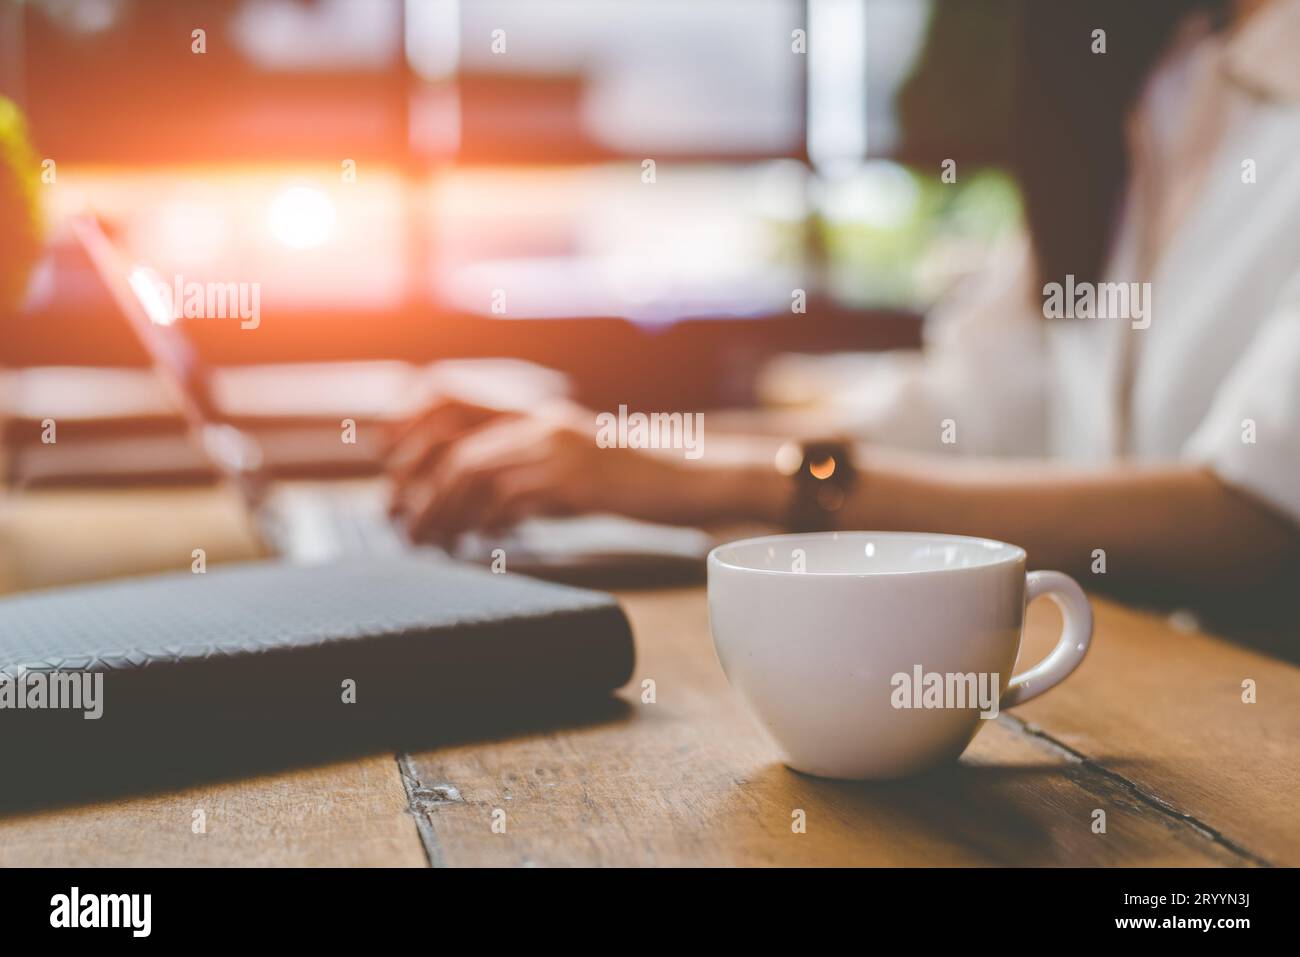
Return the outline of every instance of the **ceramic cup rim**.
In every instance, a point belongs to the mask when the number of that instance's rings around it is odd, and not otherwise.
[[[707,557],[707,566],[747,574],[805,578],[874,578],[960,574],[1026,561],[1026,552],[1022,547],[990,538],[927,532],[850,530],[806,533],[779,533],[741,539],[721,544],[711,549]],[[797,540],[814,541],[836,541],[844,539],[870,539],[911,540],[928,543],[948,543],[979,547],[991,552],[1005,553],[973,565],[932,568],[911,568],[888,570],[818,571],[755,567],[724,559],[720,554],[728,549]]]

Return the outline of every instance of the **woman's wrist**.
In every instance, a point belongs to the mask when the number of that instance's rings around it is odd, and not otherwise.
[[[778,473],[773,463],[769,441],[733,443],[724,451],[718,448],[718,455],[706,455],[702,461],[679,463],[671,493],[683,510],[681,520],[696,524],[723,521],[743,521],[775,525],[783,524],[789,507],[791,487],[789,478]]]
[[[737,467],[736,474],[720,480],[719,494],[723,502],[722,508],[732,513],[730,518],[772,525],[782,525],[788,513],[791,493],[791,483],[788,477],[780,474],[770,462],[764,463],[755,462]]]

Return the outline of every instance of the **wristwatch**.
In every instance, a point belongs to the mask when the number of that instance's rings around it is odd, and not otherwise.
[[[792,490],[786,525],[792,531],[827,531],[836,528],[836,515],[856,482],[857,475],[850,446],[845,441],[827,439],[787,443],[776,453],[775,464],[777,470],[791,478]]]

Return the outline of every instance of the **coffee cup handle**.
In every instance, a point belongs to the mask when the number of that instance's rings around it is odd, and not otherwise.
[[[1049,596],[1062,609],[1063,629],[1060,639],[1051,653],[1035,666],[1010,680],[999,706],[1005,709],[1022,703],[1042,694],[1059,683],[1075,670],[1084,658],[1091,643],[1093,628],[1092,611],[1086,595],[1074,579],[1058,571],[1030,571],[1026,577],[1026,605],[1041,596]]]

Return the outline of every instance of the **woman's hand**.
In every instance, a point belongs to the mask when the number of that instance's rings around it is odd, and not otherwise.
[[[609,512],[665,523],[696,523],[726,516],[744,498],[735,490],[736,467],[712,468],[685,459],[680,451],[599,447],[595,414],[565,401],[551,403],[531,412],[505,412],[454,400],[444,400],[406,428],[394,447],[392,512],[402,520],[413,540],[453,541],[458,534],[472,528],[500,529],[531,515]]]

